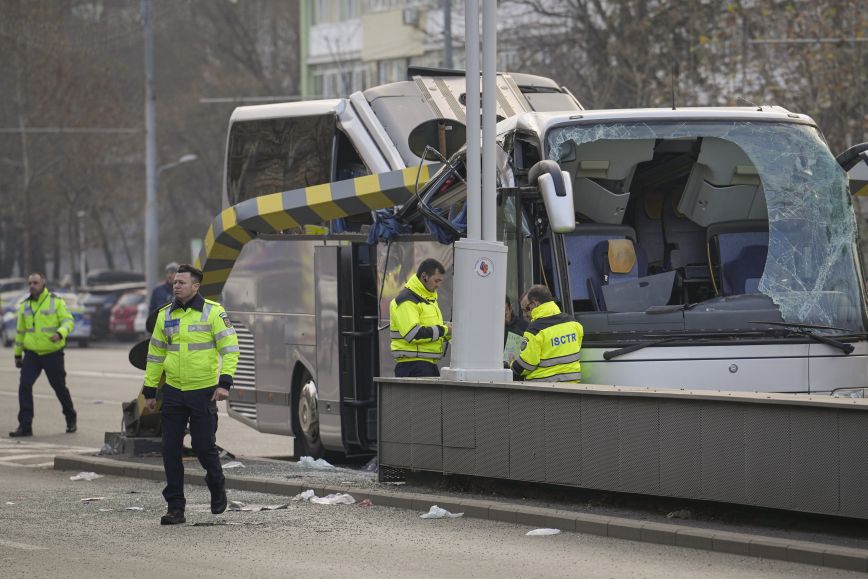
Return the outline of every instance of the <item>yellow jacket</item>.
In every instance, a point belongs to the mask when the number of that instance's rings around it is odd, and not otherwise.
[[[563,314],[554,302],[547,302],[534,308],[531,314],[531,323],[525,332],[520,356],[513,362],[512,369],[517,379],[528,381],[568,382],[581,382],[580,352],[583,335],[583,326],[573,318]]]
[[[145,379],[145,396],[149,398],[155,396],[162,372],[166,373],[166,384],[181,390],[195,390],[219,386],[227,389],[231,387],[240,351],[235,330],[221,305],[198,294],[189,301],[186,308],[175,301],[159,310],[149,346]]]
[[[35,299],[29,298],[24,300],[19,306],[14,355],[18,357],[22,356],[24,350],[31,351],[39,355],[45,355],[62,349],[66,344],[66,339],[74,326],[74,318],[69,312],[63,299],[43,288],[42,293]],[[49,340],[55,334],[59,334],[62,338],[56,342]]]
[[[437,293],[428,291],[415,274],[406,283],[403,290],[390,303],[391,352],[397,363],[422,360],[436,364],[444,354],[446,341],[452,338],[447,335],[448,328],[443,322],[442,314],[437,303]]]

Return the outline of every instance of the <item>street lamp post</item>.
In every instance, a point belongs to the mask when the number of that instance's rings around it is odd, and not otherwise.
[[[82,209],[77,212],[79,232],[79,271],[80,277],[79,282],[79,286],[82,287],[86,286],[86,264],[85,241],[85,235],[84,220],[86,216],[86,212]]]
[[[159,187],[160,178],[163,172],[183,164],[197,160],[197,154],[185,154],[175,161],[159,166],[154,173],[153,186],[153,199],[149,196],[146,212],[145,247],[145,269],[146,285],[149,290],[157,285],[157,262],[159,250],[159,227],[156,208],[157,204],[156,193]]]

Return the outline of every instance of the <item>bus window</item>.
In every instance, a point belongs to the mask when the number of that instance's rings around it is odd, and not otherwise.
[[[228,147],[226,184],[229,204],[233,205],[255,197],[330,182],[332,178],[333,150],[336,131],[336,120],[333,114],[313,116],[243,121],[234,123],[230,130]]]

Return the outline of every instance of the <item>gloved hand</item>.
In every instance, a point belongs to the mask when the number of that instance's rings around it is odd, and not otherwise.
[[[23,367],[23,358],[20,356],[15,356],[14,361],[15,359],[15,367],[19,369]]]

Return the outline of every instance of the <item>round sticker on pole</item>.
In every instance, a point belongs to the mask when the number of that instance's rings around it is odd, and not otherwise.
[[[493,263],[491,259],[486,257],[482,257],[476,262],[475,269],[476,273],[481,277],[488,277],[492,273],[493,269]]]

